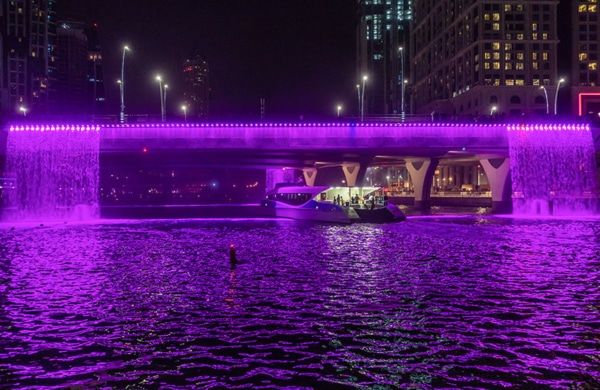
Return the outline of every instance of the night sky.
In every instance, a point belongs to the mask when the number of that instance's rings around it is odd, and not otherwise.
[[[158,72],[163,73],[171,88],[168,97],[169,113],[176,114],[182,101],[181,76],[182,61],[194,51],[202,53],[209,62],[211,74],[211,115],[213,119],[250,119],[259,117],[259,99],[264,96],[267,101],[267,117],[274,119],[286,118],[292,119],[334,116],[336,102],[342,102],[349,108],[354,106],[355,85],[356,17],[355,0],[59,0],[58,19],[74,19],[98,23],[103,47],[109,113],[118,113],[118,88],[115,81],[120,77],[120,47],[126,42],[134,49],[128,60],[128,84],[127,97],[128,113],[142,113],[159,114],[160,102],[158,88],[152,77]]]

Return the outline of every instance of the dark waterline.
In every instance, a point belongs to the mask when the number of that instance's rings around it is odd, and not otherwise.
[[[122,388],[134,384],[141,388],[216,387],[320,387],[476,387],[517,386],[564,388],[577,385],[599,388],[600,366],[600,220],[519,220],[484,217],[442,218],[425,216],[402,224],[337,226],[305,224],[291,221],[154,221],[10,228],[0,227],[0,387],[25,388],[81,386]],[[228,245],[235,244],[240,264],[234,269],[229,268]]]

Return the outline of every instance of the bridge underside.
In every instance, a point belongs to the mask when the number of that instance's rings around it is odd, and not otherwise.
[[[441,149],[415,150],[383,149],[376,151],[336,150],[317,150],[274,151],[262,150],[258,151],[227,149],[229,150],[155,150],[149,147],[141,146],[135,151],[113,151],[101,153],[103,160],[119,163],[132,160],[141,161],[148,165],[202,167],[261,168],[294,168],[299,169],[330,165],[338,165],[345,162],[365,163],[369,165],[382,166],[404,164],[406,160],[417,159],[435,159],[459,162],[464,161],[476,161],[482,158],[505,158],[505,154],[498,150],[491,150],[475,152]]]

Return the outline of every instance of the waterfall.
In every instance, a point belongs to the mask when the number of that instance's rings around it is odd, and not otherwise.
[[[598,211],[597,196],[598,186],[597,182],[595,152],[592,135],[588,125],[540,125],[536,126],[509,126],[509,138],[514,210],[515,214],[536,215],[592,215]]]
[[[6,160],[6,176],[14,180],[14,185],[7,197],[3,219],[13,221],[35,221],[84,220],[97,218],[99,213],[98,185],[99,181],[99,128],[94,126],[12,126],[8,134]]]

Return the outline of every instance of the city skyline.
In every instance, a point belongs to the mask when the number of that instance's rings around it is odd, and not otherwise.
[[[213,2],[179,1],[175,4],[154,3],[150,8],[140,1],[130,1],[125,4],[112,0],[104,1],[94,0],[84,3],[72,0],[63,0],[57,4],[57,13],[64,17],[98,24],[103,53],[106,76],[107,112],[119,114],[119,90],[115,81],[120,78],[120,62],[121,48],[125,43],[133,49],[127,59],[127,113],[131,115],[140,114],[160,114],[160,99],[153,78],[156,73],[163,75],[170,85],[168,108],[170,116],[181,116],[180,106],[184,101],[184,85],[181,64],[192,53],[197,52],[206,58],[211,67],[211,113],[220,118],[253,118],[260,114],[260,98],[266,98],[267,117],[323,117],[335,115],[336,104],[341,103],[349,109],[354,104],[355,66],[355,34],[357,17],[355,3],[339,0],[324,3],[319,1],[290,1],[283,5],[276,1],[264,1],[254,5],[239,1]]]

